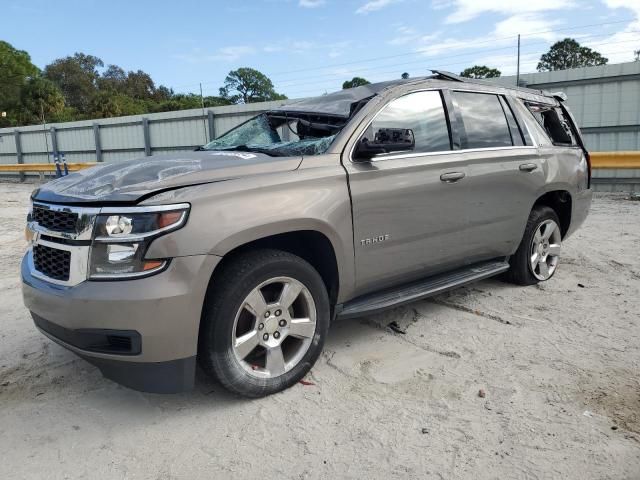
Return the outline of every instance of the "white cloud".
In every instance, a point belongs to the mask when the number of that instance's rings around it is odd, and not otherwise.
[[[549,20],[539,14],[529,13],[519,13],[500,21],[495,24],[493,31],[484,35],[472,38],[446,38],[434,41],[441,36],[436,37],[432,34],[420,37],[418,50],[428,56],[433,56],[458,51],[469,51],[475,48],[492,49],[510,46],[515,44],[515,37],[519,34],[529,42],[540,40],[551,42],[565,36],[561,33],[548,31],[555,29],[562,23],[558,20]]]
[[[284,50],[283,46],[277,45],[267,45],[263,47],[263,51],[269,53],[274,53],[279,52]]]
[[[524,2],[516,1],[494,0],[436,0],[432,3],[432,7],[436,9],[455,8],[454,12],[446,17],[445,23],[460,23],[468,21],[484,13],[492,12],[504,15],[515,15],[555,10],[571,8],[576,6],[573,0],[529,0]]]
[[[551,20],[546,18],[539,14],[531,13],[525,13],[521,14],[516,14],[495,24],[493,35],[496,37],[514,37],[520,34],[529,38],[539,38],[548,41],[552,41],[559,37],[557,33],[548,31],[552,30],[562,23],[558,20]]]
[[[311,42],[303,40],[296,40],[298,41],[293,41],[288,44],[288,48],[290,48],[292,52],[297,53],[302,53],[314,48],[315,48],[315,44]]]
[[[404,45],[413,41],[417,39],[421,36],[415,28],[407,26],[401,24],[396,27],[396,36],[387,42],[391,45]]]
[[[234,61],[244,56],[250,55],[256,52],[256,48],[242,44],[241,46],[234,46],[222,47],[213,53],[209,53],[199,48],[194,48],[190,53],[173,55],[174,57],[191,63],[198,63],[216,61]]]
[[[324,5],[327,2],[324,0],[299,0],[299,6],[305,8],[316,8]]]
[[[255,53],[255,48],[248,46],[229,46],[220,48],[212,57],[213,60],[218,60],[231,61],[236,60],[241,57]]]
[[[343,55],[345,49],[347,49],[351,43],[350,41],[340,41],[327,45],[329,49],[328,58],[335,58],[339,57]]]
[[[611,9],[623,9],[630,10],[634,17],[622,30],[604,38],[600,38],[589,41],[582,42],[583,45],[592,48],[600,53],[608,59],[610,64],[615,63],[634,61],[634,51],[640,48],[640,6],[640,2],[627,0],[604,0],[605,5]]]
[[[382,9],[392,4],[397,3],[404,0],[370,0],[357,9],[355,13],[358,14],[365,14]]]

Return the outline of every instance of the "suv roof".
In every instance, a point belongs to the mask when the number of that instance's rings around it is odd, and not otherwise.
[[[486,81],[462,77],[446,71],[432,70],[433,75],[406,79],[400,79],[370,84],[334,92],[320,96],[305,99],[272,109],[275,111],[305,113],[317,113],[347,118],[353,113],[354,109],[360,102],[367,101],[373,97],[393,88],[401,86],[412,86],[428,88],[441,87],[439,88],[452,87],[451,82],[457,82],[476,86],[483,90],[506,93],[508,91],[516,92],[516,96],[537,102],[554,104],[558,102],[556,95],[545,91],[513,86],[513,87],[500,85]]]

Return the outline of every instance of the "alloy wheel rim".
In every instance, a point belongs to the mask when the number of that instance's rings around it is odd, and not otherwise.
[[[310,291],[299,281],[290,277],[283,276],[270,279],[257,286],[245,298],[236,314],[232,331],[231,345],[236,358],[245,371],[256,378],[273,378],[281,376],[298,365],[308,350],[316,331],[316,307]]]
[[[561,234],[560,229],[556,222],[552,220],[546,220],[539,224],[532,240],[529,257],[530,261],[530,268],[533,275],[539,280],[546,280],[550,278],[557,268],[561,247]]]

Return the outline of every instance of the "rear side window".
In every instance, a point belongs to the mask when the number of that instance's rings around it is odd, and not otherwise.
[[[450,139],[441,95],[439,91],[423,91],[409,94],[396,99],[387,104],[374,119],[363,136],[372,139],[390,131],[412,130],[415,141],[415,147],[412,152],[432,152],[450,150]]]
[[[462,149],[502,147],[508,147],[513,146],[511,132],[503,108],[497,95],[481,93],[456,91],[452,93],[455,104],[461,116],[465,134],[461,135]]]
[[[570,122],[565,118],[561,108],[554,106],[528,102],[525,104],[536,120],[545,130],[555,145],[577,145],[574,135],[571,129]]]

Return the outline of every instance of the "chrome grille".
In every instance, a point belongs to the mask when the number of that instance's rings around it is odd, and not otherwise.
[[[71,252],[65,250],[61,250],[42,245],[33,245],[33,260],[35,269],[40,273],[56,280],[64,281],[68,281],[70,273]]]
[[[75,233],[77,228],[78,218],[78,213],[59,210],[52,210],[35,205],[33,206],[32,218],[36,223],[42,227],[55,232]]]

